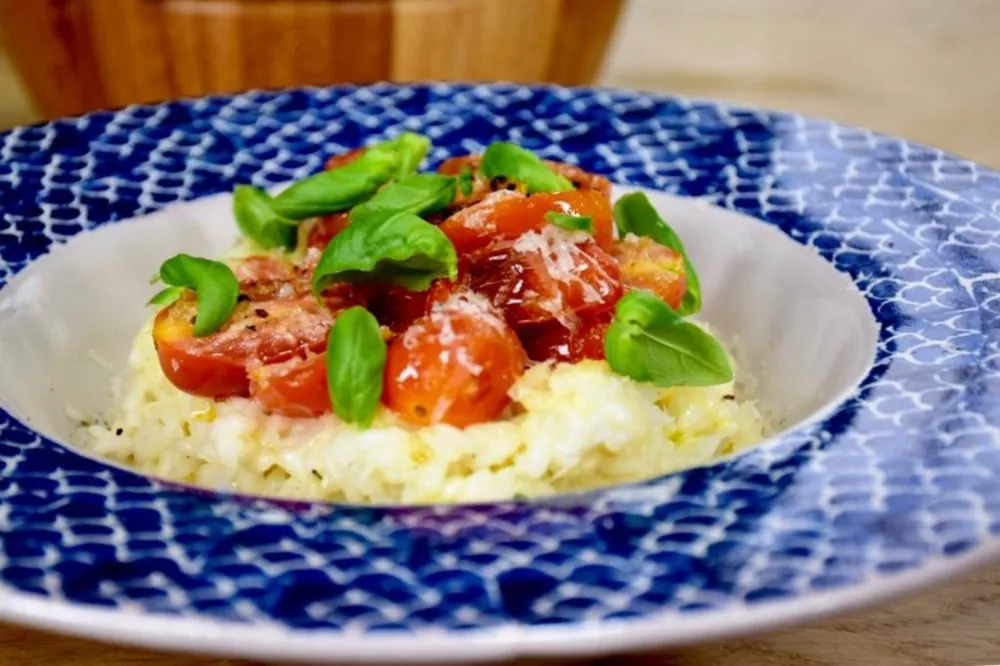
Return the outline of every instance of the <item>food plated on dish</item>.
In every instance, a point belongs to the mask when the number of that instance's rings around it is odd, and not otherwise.
[[[165,259],[153,279],[164,286],[150,301],[155,313],[135,337],[126,370],[116,381],[110,411],[82,428],[85,447],[161,478],[250,493],[368,503],[411,503],[491,500],[589,489],[653,477],[739,450],[762,439],[766,426],[752,398],[736,394],[733,359],[716,338],[690,318],[701,310],[700,281],[680,238],[640,191],[612,199],[610,181],[565,163],[549,162],[510,142],[493,142],[482,154],[449,158],[434,172],[419,172],[430,142],[422,135],[403,133],[392,139],[332,157],[324,171],[294,183],[276,195],[250,186],[237,186],[232,201],[233,221],[241,234],[225,256],[214,258],[179,254]]]
[[[0,619],[107,640],[249,658],[325,663],[458,662],[526,656],[587,656],[747,634],[865,605],[929,583],[1000,553],[996,292],[999,173],[932,149],[864,130],[782,113],[623,91],[444,85],[346,87],[251,93],[136,107],[17,129],[0,136]],[[455,276],[432,277],[426,299],[445,286],[469,287],[480,306],[494,308],[528,358],[497,417],[467,425],[413,423],[392,402],[383,369],[381,395],[348,392],[350,413],[338,416],[338,393],[313,403],[320,416],[267,414],[253,394],[216,400],[175,387],[153,346],[155,322],[162,312],[190,314],[163,339],[203,344],[240,321],[258,331],[284,297],[319,315],[318,345],[301,360],[330,354],[330,333],[354,305],[375,317],[386,352],[429,312],[418,307],[411,326],[392,325],[376,296],[326,314],[313,306],[322,250],[308,264],[308,235],[325,215],[274,209],[282,186],[321,171],[325,157],[399,138],[405,129],[434,139],[421,177],[452,176],[458,196],[494,195],[472,159],[503,140],[611,179],[612,240],[620,242],[615,207],[647,200],[680,239],[698,280],[702,309],[689,315],[682,300],[669,327],[690,322],[726,352],[734,384],[662,387],[630,376],[605,346],[605,360],[532,361],[532,340],[488,289],[473,284],[461,240],[455,240]],[[644,480],[565,494],[556,481],[535,490],[445,488],[444,477],[463,478],[496,438],[466,436],[544,415],[517,390],[533,375],[563,376],[583,407],[543,422],[559,431],[560,460],[573,461],[576,434],[621,414],[615,432],[638,432],[636,413],[693,425],[702,411],[650,402],[659,392],[722,391],[720,405],[751,405],[762,417],[765,439],[730,456],[704,438],[706,462],[658,475],[646,457],[601,451],[602,470],[633,463]],[[397,431],[408,456],[379,462],[380,472],[416,469],[426,432],[445,433],[433,452],[456,462],[426,477],[440,503],[402,494],[412,477],[371,477],[393,501],[351,500],[333,476],[324,488],[288,435],[323,434],[324,422],[356,434],[363,459],[395,452],[377,440]],[[240,299],[249,267],[280,266],[263,320]],[[578,211],[555,228],[603,250],[598,213]],[[265,448],[245,435],[266,422],[284,427],[253,477],[242,455]],[[583,390],[609,382],[646,392],[647,404],[592,398]],[[379,283],[336,272],[320,295],[344,282],[365,293]],[[241,388],[290,359],[235,372]],[[518,464],[542,478],[550,459],[520,453]],[[177,301],[145,306],[152,294],[187,282]],[[354,474],[358,461],[328,455],[331,474]],[[232,290],[206,288],[231,271],[237,282],[236,305],[229,313]],[[279,465],[296,465],[318,485],[299,488]],[[444,233],[448,209],[415,216]],[[673,432],[654,452],[692,450]],[[625,262],[616,258],[622,287],[610,320],[627,293]],[[459,504],[458,495],[473,491],[498,500]],[[122,454],[96,453],[94,443],[120,443]],[[134,397],[133,424],[115,421]],[[581,177],[579,187],[529,199],[594,189]],[[421,261],[406,276],[442,266]],[[508,461],[482,461],[493,474]],[[129,458],[141,446],[147,466]]]

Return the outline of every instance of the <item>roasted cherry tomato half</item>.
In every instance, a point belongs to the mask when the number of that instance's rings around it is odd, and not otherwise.
[[[307,246],[311,248],[325,249],[329,242],[345,228],[349,223],[348,212],[340,212],[317,218],[313,224],[307,236]]]
[[[218,398],[250,395],[248,368],[282,362],[324,351],[328,333],[336,313],[354,305],[366,305],[369,295],[362,285],[335,284],[325,289],[319,302],[312,293],[309,269],[293,269],[262,256],[239,260],[236,269],[245,279],[241,281],[239,301],[229,321],[218,332],[199,338],[194,336],[193,324],[197,309],[197,299],[191,291],[158,314],[154,322],[153,337],[161,367],[171,383],[181,390],[195,395]],[[287,275],[291,272],[291,279],[274,279],[275,274]]]
[[[509,402],[508,391],[522,373],[527,359],[517,336],[485,299],[473,294],[457,294],[445,303],[436,306],[429,315],[419,320],[388,347],[383,402],[405,420],[417,425],[444,423],[459,427],[492,420],[498,416]]]
[[[332,410],[327,384],[326,355],[322,353],[304,358],[295,358],[283,363],[252,366],[249,371],[251,397],[268,413],[297,418],[307,418],[320,416]]]
[[[614,254],[621,267],[622,282],[630,289],[644,289],[656,295],[676,310],[680,305],[687,288],[686,273],[682,256],[671,249],[645,237],[639,238],[631,235],[615,245]]]
[[[200,338],[193,335],[193,322],[197,306],[194,296],[187,296],[159,313],[154,321],[153,336],[161,367],[171,383],[184,392],[214,398],[249,395],[248,365],[252,362],[263,364],[276,363],[324,349],[328,332],[333,320],[333,314],[313,297],[286,300],[246,301],[239,303],[229,322],[216,333]]]
[[[515,192],[501,191],[489,195],[479,203],[459,211],[448,218],[440,225],[441,230],[448,236],[460,254],[468,253],[482,248],[498,238],[515,239],[528,232],[540,230],[550,225],[544,216],[551,212],[591,217],[594,228],[594,238],[602,248],[611,249],[613,242],[613,225],[612,208],[609,200],[601,194],[589,191],[576,191],[560,193],[542,193],[528,197]]]
[[[530,359],[537,361],[550,361],[575,363],[585,359],[602,360],[606,358],[604,342],[608,328],[614,316],[613,311],[606,311],[591,317],[586,317],[568,327],[558,322],[553,322],[520,330],[521,340]]]
[[[622,294],[619,264],[591,240],[576,242],[559,230],[549,229],[527,234],[515,241],[498,241],[469,257],[472,289],[487,296],[504,314],[508,322],[516,328],[555,320],[568,327],[574,323],[580,315],[612,309]]]
[[[412,291],[404,287],[392,285],[371,285],[372,296],[368,308],[382,326],[386,326],[394,333],[402,333],[427,312],[429,291]]]
[[[295,278],[295,269],[291,263],[281,258],[265,255],[251,256],[230,261],[229,265],[237,278],[242,284],[271,280],[289,280]]]

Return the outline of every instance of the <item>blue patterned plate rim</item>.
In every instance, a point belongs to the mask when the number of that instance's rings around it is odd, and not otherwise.
[[[616,182],[697,198],[771,223],[851,276],[883,328],[874,366],[859,388],[830,415],[736,458],[636,485],[539,502],[452,507],[368,508],[280,502],[181,489],[94,461],[52,443],[0,410],[0,614],[8,619],[111,639],[173,648],[281,657],[284,645],[300,658],[322,658],[423,659],[435,638],[440,659],[602,651],[704,640],[842,609],[923,584],[996,556],[1000,539],[1000,404],[995,287],[1000,286],[1000,173],[946,153],[870,131],[790,114],[646,93],[548,86],[382,84],[248,93],[138,106],[12,130],[0,135],[0,286],[47,249],[81,231],[250,182],[265,187],[319,170],[323,156],[403,128],[427,132],[435,140],[432,163],[503,138],[611,177]],[[183,641],[195,628],[210,637],[203,645]],[[114,625],[120,612],[130,616],[128,632]]]

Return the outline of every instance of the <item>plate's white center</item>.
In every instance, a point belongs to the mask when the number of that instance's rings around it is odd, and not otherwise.
[[[211,257],[222,254],[237,236],[227,194],[170,207],[158,213],[81,233],[22,271],[0,293],[0,405],[47,436],[69,444],[75,426],[67,415],[67,406],[94,417],[105,411],[112,375],[123,368],[134,334],[151,312],[144,305],[155,290],[147,281],[166,257],[182,252]],[[874,355],[879,330],[865,301],[850,280],[812,251],[758,220],[689,200],[650,191],[651,200],[682,237],[702,280],[704,308],[699,317],[736,352],[745,397],[755,397],[774,428],[780,429],[813,417],[841,400],[867,372]]]

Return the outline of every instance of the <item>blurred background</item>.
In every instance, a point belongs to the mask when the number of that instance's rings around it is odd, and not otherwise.
[[[218,91],[349,80],[498,79],[608,85],[724,99],[823,116],[912,138],[1000,168],[1000,16],[999,0],[577,0],[0,0],[0,30],[4,48],[0,63],[0,128],[132,102]]]

